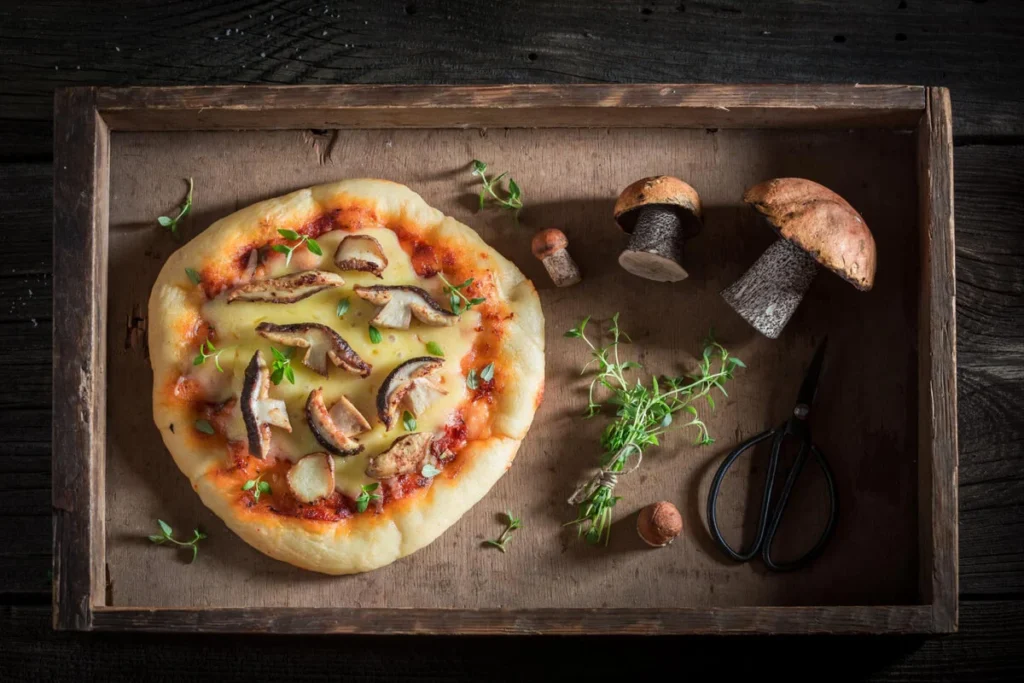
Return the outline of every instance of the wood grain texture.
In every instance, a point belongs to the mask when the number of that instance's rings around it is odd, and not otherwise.
[[[7,85],[0,94],[0,147],[9,159],[44,159],[50,156],[53,88],[77,84],[142,85],[386,83],[444,84],[669,82],[746,83],[903,83],[950,86],[957,112],[956,133],[969,135],[1024,134],[1020,113],[1024,94],[1017,86],[1024,74],[1023,62],[1013,58],[1024,30],[1024,14],[1018,2],[822,2],[803,0],[767,3],[742,3],[731,0],[623,0],[481,3],[471,0],[327,3],[246,1],[213,4],[195,0],[126,6],[95,4],[87,8],[72,2],[37,3],[20,0],[0,7],[0,79]]]
[[[53,335],[54,454],[53,467],[54,567],[54,625],[63,628],[88,628],[90,604],[102,587],[104,544],[100,533],[104,495],[100,468],[105,435],[104,342],[101,325],[104,319],[107,252],[106,234],[102,227],[106,224],[108,144],[106,127],[96,114],[94,92],[85,88],[58,94],[55,105],[57,114],[54,207],[54,233],[61,237],[52,244],[56,288],[62,294],[55,307],[55,317],[62,322]]]
[[[954,246],[952,122],[948,90],[940,88],[929,88],[927,111],[918,134],[918,179],[922,265],[921,306],[919,313],[919,370],[921,381],[919,440],[922,445],[919,473],[921,498],[918,512],[921,516],[922,588],[926,600],[933,606],[940,630],[955,630],[958,594],[957,477],[958,456],[956,395],[955,250]]]
[[[875,127],[915,128],[925,107],[925,91],[923,87],[896,85],[871,86],[763,85],[744,86],[672,84],[630,85],[569,84],[565,85],[473,86],[230,86],[106,89],[97,91],[97,106],[112,129],[125,131],[271,129],[531,127],[596,127],[791,128],[795,129]]]
[[[1019,648],[1024,636],[1024,602],[1016,600],[964,602],[961,612],[961,632],[950,637],[925,640],[912,637],[865,638],[852,636],[762,637],[721,636],[685,638],[672,637],[592,638],[569,636],[546,638],[415,636],[369,637],[339,636],[244,636],[197,634],[59,634],[50,629],[48,608],[27,606],[0,608],[0,664],[13,680],[138,682],[141,670],[160,680],[216,681],[295,678],[298,657],[303,681],[334,681],[342,671],[346,680],[459,681],[522,681],[538,675],[533,669],[543,665],[544,675],[553,679],[600,681],[663,679],[667,670],[684,670],[689,678],[712,680],[722,676],[723,661],[735,677],[758,676],[766,670],[785,671],[788,680],[821,680],[822,660],[838,664],[829,667],[829,681],[1019,681],[1024,675],[1024,663]],[[623,656],[596,656],[605,647],[619,647]]]

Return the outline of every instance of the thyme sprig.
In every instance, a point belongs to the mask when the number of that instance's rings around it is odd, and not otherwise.
[[[178,214],[172,217],[165,215],[158,216],[158,224],[170,230],[173,236],[178,237],[178,223],[191,211],[193,202],[193,180],[190,176],[188,179],[188,188],[185,200],[180,206]]]
[[[487,539],[484,544],[498,548],[502,553],[506,552],[506,545],[514,531],[524,527],[521,518],[514,516],[511,511],[506,511],[505,515],[507,519],[506,527],[500,536],[496,539]]]
[[[507,190],[504,197],[500,196],[496,191],[501,189],[501,181],[509,172],[504,172],[491,180],[486,177],[487,164],[475,158],[472,162],[472,174],[480,177],[483,185],[479,195],[479,209],[483,209],[489,195],[500,207],[512,211],[515,224],[518,225],[518,216],[523,207],[522,194],[521,189],[514,179],[509,177]]]
[[[199,353],[193,360],[193,365],[196,366],[202,365],[208,358],[213,358],[216,369],[220,372],[224,372],[219,361],[219,356],[223,353],[225,349],[217,349],[208,337],[205,342],[200,346]]]
[[[278,229],[278,233],[287,240],[294,241],[298,240],[297,244],[290,246],[283,244],[277,244],[272,247],[273,250],[286,255],[286,267],[290,265],[293,253],[297,248],[305,244],[310,252],[318,256],[322,256],[323,252],[318,242],[313,238],[306,235],[301,235],[295,231],[287,229]]]
[[[186,542],[177,540],[173,537],[173,531],[172,527],[162,520],[157,519],[157,523],[162,533],[149,535],[148,538],[152,543],[160,545],[169,542],[180,547],[184,547],[191,548],[192,556],[190,563],[195,561],[198,551],[198,541],[208,538],[206,534],[198,530],[198,528],[193,530],[193,535],[192,539]]]
[[[609,543],[612,509],[622,497],[613,495],[619,474],[638,468],[645,448],[660,445],[663,435],[672,430],[692,428],[698,431],[694,445],[707,445],[714,442],[705,423],[701,420],[694,404],[703,398],[713,411],[716,406],[711,392],[716,389],[726,396],[725,382],[733,377],[734,370],[746,365],[713,339],[713,330],[705,340],[702,356],[694,373],[677,377],[651,376],[649,385],[638,379],[631,381],[625,377],[629,371],[644,368],[640,363],[620,360],[619,345],[630,338],[620,328],[616,312],[607,331],[612,341],[604,346],[597,346],[584,332],[591,317],[584,318],[577,326],[565,333],[565,337],[582,339],[590,348],[592,357],[582,372],[596,365],[597,371],[590,384],[585,418],[591,418],[603,412],[608,405],[614,407],[614,418],[602,432],[600,470],[569,499],[570,504],[578,505],[578,516],[565,526],[576,524],[580,533],[589,544]],[[612,394],[603,401],[597,397],[602,388]],[[674,416],[682,411],[687,419],[679,420]]]
[[[474,278],[469,278],[457,285],[453,285],[447,280],[443,274],[439,272],[438,275],[444,286],[443,291],[449,295],[449,301],[451,310],[455,315],[459,315],[475,306],[486,302],[486,298],[480,297],[469,298],[461,291],[473,283]]]

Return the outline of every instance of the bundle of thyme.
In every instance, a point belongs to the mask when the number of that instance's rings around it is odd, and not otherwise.
[[[589,544],[609,543],[613,507],[622,498],[613,494],[619,475],[638,469],[646,448],[659,445],[661,436],[672,429],[697,429],[696,445],[708,445],[714,442],[705,424],[699,417],[694,403],[703,398],[713,411],[715,406],[712,390],[717,388],[726,397],[724,383],[733,377],[734,369],[746,365],[714,340],[712,331],[705,340],[702,357],[694,374],[677,377],[651,376],[649,386],[638,379],[632,382],[625,377],[628,371],[644,367],[635,361],[620,362],[619,346],[623,339],[631,341],[626,333],[620,329],[616,312],[607,331],[611,336],[611,343],[598,347],[584,334],[590,316],[564,335],[571,338],[580,338],[590,347],[592,357],[582,372],[596,364],[597,372],[590,384],[588,405],[584,417],[591,418],[601,413],[606,406],[614,406],[614,419],[604,429],[601,439],[602,453],[599,471],[576,491],[568,503],[578,506],[578,517],[565,525],[575,524]],[[596,397],[601,387],[612,393],[603,402]],[[677,421],[674,414],[684,412],[688,420]]]

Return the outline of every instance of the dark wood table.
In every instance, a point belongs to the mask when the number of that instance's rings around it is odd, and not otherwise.
[[[674,671],[683,676],[723,670],[886,680],[1024,680],[1024,192],[1024,2],[889,0],[867,2],[696,0],[677,2],[369,2],[174,2],[115,3],[7,2],[0,9],[0,204],[2,250],[0,323],[6,370],[0,408],[0,680],[110,680],[228,678],[471,680],[607,677],[644,679]],[[52,96],[54,87],[75,84],[142,85],[249,83],[475,83],[670,82],[841,82],[943,85],[951,89],[954,113],[960,470],[960,633],[939,639],[586,639],[318,638],[54,634],[50,627],[51,498],[50,479],[52,316]]]

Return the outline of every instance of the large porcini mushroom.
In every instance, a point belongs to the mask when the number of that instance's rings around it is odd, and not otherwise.
[[[233,289],[227,294],[227,302],[241,301],[275,303],[294,303],[324,290],[344,285],[344,280],[339,274],[317,270],[309,270],[278,277],[250,282]]]
[[[404,404],[413,415],[419,415],[426,411],[437,398],[447,393],[433,382],[431,375],[443,365],[444,361],[436,357],[416,357],[404,362],[392,370],[382,384],[377,394],[377,409],[379,418],[389,431],[397,419],[399,408]]]
[[[362,451],[364,446],[353,439],[352,436],[367,431],[371,428],[369,424],[359,411],[343,396],[330,410],[326,407],[321,387],[310,392],[306,405],[306,415],[311,431],[318,442],[330,453],[340,456],[354,455]]]
[[[329,496],[335,490],[335,467],[333,458],[329,453],[317,452],[305,456],[296,462],[288,471],[286,475],[286,481],[292,492],[299,501],[308,504]]]
[[[246,429],[249,452],[256,457],[262,459],[268,455],[271,439],[271,426],[282,428],[289,432],[292,430],[284,401],[269,398],[270,373],[260,350],[256,350],[245,371],[240,403],[243,420]]]
[[[613,210],[614,217],[619,226],[632,237],[619,257],[619,263],[627,271],[640,277],[656,281],[673,282],[685,279],[688,275],[682,265],[684,244],[687,239],[699,233],[702,228],[702,205],[698,193],[688,184],[674,177],[661,175],[641,179],[626,187],[620,194]]]
[[[433,326],[449,326],[455,324],[459,318],[453,313],[444,309],[423,289],[415,286],[393,286],[377,285],[365,287],[356,285],[354,289],[355,293],[362,298],[379,307],[371,323],[382,327],[398,329],[408,329],[413,315],[422,323]]]
[[[370,458],[365,472],[367,476],[379,480],[401,475],[414,473],[420,471],[420,466],[427,457],[433,437],[429,433],[417,432],[398,437],[387,450]]]
[[[339,269],[345,271],[361,271],[371,273],[382,279],[383,270],[388,266],[388,260],[382,246],[377,239],[368,235],[357,234],[346,236],[339,244],[334,256],[334,262]]]
[[[287,346],[308,349],[301,362],[322,376],[328,376],[328,359],[337,366],[362,377],[368,376],[372,370],[372,365],[363,360],[339,334],[329,327],[316,323],[304,323],[280,325],[263,321],[255,328],[256,332],[267,339]]]
[[[722,296],[735,311],[766,337],[777,338],[798,306],[816,274],[819,263],[864,292],[873,286],[876,264],[876,252],[874,239],[862,216],[842,197],[818,183],[803,178],[777,178],[750,187],[742,198],[762,215],[779,237],[737,281],[722,291]]]

